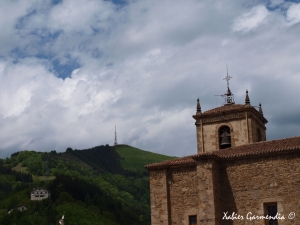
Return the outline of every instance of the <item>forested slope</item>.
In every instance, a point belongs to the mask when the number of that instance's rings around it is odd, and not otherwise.
[[[140,162],[135,163],[131,157],[124,157],[124,153],[120,156],[116,148],[106,145],[83,150],[74,150],[69,148],[63,153],[59,153],[52,151],[47,153],[43,152],[28,151],[16,152],[11,157],[4,160],[0,159],[0,224],[11,225],[15,224],[20,225],[52,225],[56,224],[59,219],[64,213],[66,224],[79,225],[93,224],[98,225],[102,224],[113,225],[131,225],[150,224],[149,187],[149,175]],[[30,191],[35,187],[44,187],[51,191],[51,198],[38,202],[30,200]],[[153,153],[142,151],[126,145],[127,153],[133,150],[135,155],[141,155],[136,159],[140,161],[148,157],[146,153],[153,154]],[[24,204],[29,209],[21,212],[16,208]],[[135,165],[128,171],[128,167],[122,164],[130,165],[130,162]],[[157,154],[157,161],[161,161],[161,157]],[[14,209],[9,215],[7,212]],[[164,159],[169,158],[164,155]]]

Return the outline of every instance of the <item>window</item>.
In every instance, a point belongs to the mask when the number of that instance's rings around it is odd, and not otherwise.
[[[277,202],[272,202],[274,203],[265,203],[264,206],[265,215],[272,216],[270,217],[275,217],[277,213],[278,213],[277,208]],[[278,220],[275,218],[276,219],[265,220],[265,225],[278,225]]]
[[[191,216],[189,216],[189,225],[197,225],[197,216],[195,215]]]
[[[220,149],[223,149],[231,147],[231,141],[230,128],[228,126],[224,126],[219,129],[219,145]]]

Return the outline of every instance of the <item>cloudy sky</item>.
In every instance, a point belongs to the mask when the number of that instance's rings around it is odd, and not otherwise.
[[[24,150],[49,151],[53,150],[64,151],[68,147],[81,149],[108,144],[112,145],[114,141],[114,129],[116,124],[119,142],[147,150],[168,155],[182,156],[196,153],[196,138],[193,114],[195,114],[196,100],[199,96],[203,112],[222,105],[223,101],[221,97],[215,97],[226,92],[226,83],[223,79],[226,75],[226,64],[229,69],[230,87],[235,96],[236,103],[244,104],[245,90],[248,89],[252,106],[257,106],[261,101],[265,117],[270,121],[267,125],[267,140],[300,135],[300,5],[299,1],[268,0],[213,0],[209,1],[193,0],[51,0],[13,0],[1,0],[0,6],[0,157],[4,158],[17,151]]]

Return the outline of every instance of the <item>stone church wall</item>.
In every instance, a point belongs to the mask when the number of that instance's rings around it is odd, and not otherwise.
[[[189,225],[189,216],[198,215],[199,209],[198,181],[197,177],[196,166],[191,167],[184,167],[176,169],[172,169],[168,171],[164,170],[150,171],[150,182],[151,218],[151,225],[173,225],[177,224],[184,225]]]
[[[220,188],[219,181],[219,167],[218,163],[210,159],[208,160],[202,160],[198,161],[197,170],[198,179],[199,211],[199,218],[198,220],[199,224],[212,225],[219,225],[215,221],[219,219],[220,204],[219,198],[220,198],[219,192]]]
[[[264,204],[272,202],[277,202],[278,212],[286,218],[283,220],[279,220],[279,225],[300,224],[300,197],[296,198],[294,196],[300,196],[300,159],[299,154],[283,155],[253,159],[249,158],[247,159],[222,162],[220,170],[221,202],[221,209],[220,213],[228,212],[228,216],[233,213],[244,216],[244,220],[221,220],[220,225],[261,225],[265,224],[265,220],[247,220],[246,216],[249,212],[255,215],[264,215]],[[293,211],[297,216],[291,220],[286,217]]]
[[[295,196],[300,196],[300,158],[299,154],[293,153],[269,156],[260,156],[255,158],[249,157],[244,159],[222,160],[220,159],[216,161],[210,158],[204,159],[199,159],[196,166],[184,166],[173,168],[150,171],[150,179],[151,215],[152,225],[189,225],[189,216],[197,215],[198,225],[261,225],[265,224],[265,220],[252,219],[251,221],[247,216],[263,216],[266,212],[264,208],[268,203],[277,203],[278,213],[286,218],[283,220],[279,220],[279,225],[296,225],[300,224],[300,198],[295,198]],[[229,219],[223,218],[226,212],[228,216],[235,215],[243,216],[243,219]],[[297,215],[293,220],[288,219],[288,215],[293,212]]]
[[[166,178],[167,171],[165,170],[155,170],[150,172],[150,189],[151,211],[151,224],[154,225],[169,225],[169,208],[168,210],[169,204],[167,186],[167,176]]]
[[[185,167],[171,170],[168,178],[170,194],[170,200],[172,225],[178,224],[183,225],[188,225],[189,216],[198,214],[199,208],[198,182],[196,167]]]

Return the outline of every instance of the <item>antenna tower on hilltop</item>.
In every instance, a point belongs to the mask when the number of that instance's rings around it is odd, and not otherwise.
[[[118,144],[117,142],[117,138],[116,125],[115,128],[115,137],[114,146]]]

